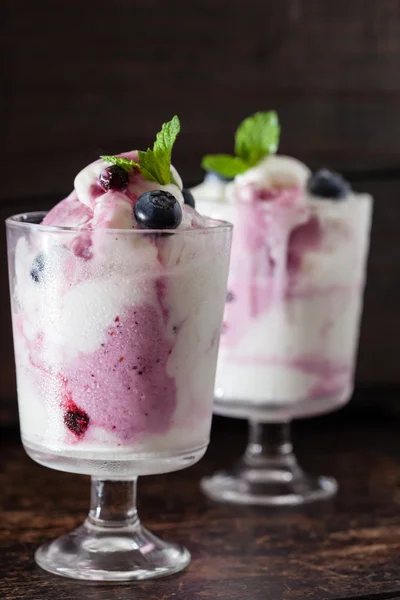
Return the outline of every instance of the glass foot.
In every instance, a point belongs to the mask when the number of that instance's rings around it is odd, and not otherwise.
[[[35,558],[38,565],[49,572],[70,578],[97,581],[138,581],[153,578],[163,577],[181,571],[190,563],[190,552],[182,546],[164,541],[151,533],[138,523],[121,528],[108,528],[95,526],[87,519],[83,525],[74,531],[40,547],[35,554]]]
[[[298,464],[292,447],[289,423],[261,423],[250,421],[249,440],[244,456],[236,467],[230,472],[223,472],[204,478],[201,482],[201,487],[204,493],[213,500],[246,505],[283,506],[293,506],[331,498],[336,494],[338,487],[335,479],[323,476],[315,477],[305,474]]]
[[[294,475],[286,471],[278,471],[247,468],[243,467],[242,469],[237,469],[231,473],[218,473],[212,476],[203,478],[201,482],[201,488],[206,495],[213,500],[223,502],[250,505],[279,506],[294,506],[302,504],[331,498],[337,491],[337,483],[334,478],[326,477],[311,477],[303,473]]]

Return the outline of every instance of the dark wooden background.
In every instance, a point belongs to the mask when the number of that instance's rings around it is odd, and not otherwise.
[[[35,0],[0,1],[0,218],[21,210],[45,207],[70,191],[75,173],[103,152],[110,153],[149,145],[161,122],[178,113],[183,127],[174,154],[174,162],[188,183],[201,179],[200,158],[206,152],[231,151],[233,130],[241,119],[255,110],[276,108],[282,121],[281,151],[305,160],[313,168],[324,164],[347,172],[358,191],[370,191],[376,198],[368,285],[357,378],[359,384],[399,384],[400,328],[400,245],[398,241],[400,209],[400,0],[391,0],[197,0]],[[2,366],[0,396],[8,399],[15,395],[14,375],[6,277],[4,233],[0,235],[0,283],[3,291],[0,302],[0,362]]]
[[[336,501],[319,508],[271,514],[209,503],[199,492],[198,478],[221,467],[229,467],[245,445],[244,425],[228,419],[213,421],[219,430],[204,461],[189,471],[145,480],[140,485],[141,515],[154,532],[188,544],[193,553],[193,564],[185,574],[169,580],[133,587],[90,587],[52,577],[33,565],[33,551],[39,544],[81,523],[87,508],[87,487],[73,484],[76,478],[42,468],[25,457],[15,431],[0,430],[0,554],[0,597],[8,600],[168,598],[175,595],[182,600],[232,598],[256,600],[400,599],[398,507],[400,503],[398,425],[387,417],[395,406],[400,416],[399,384],[400,328],[400,0],[0,0],[0,221],[15,212],[48,207],[69,192],[76,172],[103,152],[110,153],[149,145],[162,122],[179,113],[183,127],[174,154],[174,162],[188,184],[201,180],[200,158],[206,152],[231,151],[234,127],[248,114],[260,109],[277,108],[282,122],[281,152],[293,154],[315,168],[324,164],[346,172],[357,190],[370,192],[376,197],[369,274],[359,356],[357,399],[341,414],[296,425],[299,454],[308,470],[337,475],[342,490]],[[12,421],[15,393],[4,231],[0,223],[0,422]],[[380,421],[374,406],[365,425],[367,405],[376,402],[392,408]]]

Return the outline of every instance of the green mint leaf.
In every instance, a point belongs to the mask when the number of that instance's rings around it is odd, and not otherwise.
[[[171,121],[163,124],[161,131],[157,134],[153,149],[148,148],[146,152],[138,151],[138,156],[139,162],[116,156],[100,156],[103,160],[124,169],[129,173],[134,167],[138,168],[146,179],[153,181],[161,185],[167,185],[171,183],[177,184],[171,172],[171,155],[173,146],[180,129],[180,124],[178,116],[174,116]]]
[[[171,155],[172,149],[175,142],[176,138],[180,131],[180,124],[179,119],[176,115],[168,122],[163,124],[161,131],[157,134],[153,149],[155,155],[164,162],[168,162],[170,171]]]
[[[157,176],[158,175],[157,171],[157,165],[152,150],[148,149],[146,152],[138,151],[138,154],[140,169],[144,177],[147,179],[160,183]],[[162,179],[162,176],[158,176]]]
[[[146,178],[153,180],[162,185],[166,185],[170,183],[176,183],[171,172],[171,155],[173,146],[180,129],[180,123],[178,117],[174,116],[172,120],[163,124],[161,131],[157,134],[153,149],[149,149],[145,152],[141,151],[138,152],[139,162],[143,173]]]
[[[146,152],[140,151],[138,153],[140,167],[145,178],[156,182],[162,185],[165,185],[171,182],[170,163],[158,157],[156,153],[149,148]]]
[[[227,178],[232,178],[239,174],[244,173],[250,166],[246,161],[241,158],[225,154],[218,154],[214,155],[207,155],[203,157],[201,167],[207,171],[213,171]]]
[[[111,156],[101,156],[100,158],[104,160],[106,162],[108,162],[113,165],[118,166],[122,168],[129,173],[131,171],[136,167],[141,167],[135,161],[127,159],[122,157],[113,156],[109,155]]]
[[[279,140],[280,128],[277,113],[274,111],[258,112],[244,120],[237,129],[235,135],[235,154],[246,162],[247,162],[249,167],[256,165],[262,158],[277,151]]]

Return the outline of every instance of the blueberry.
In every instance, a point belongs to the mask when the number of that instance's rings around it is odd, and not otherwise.
[[[43,253],[39,253],[33,261],[30,272],[30,276],[35,283],[39,283],[43,280],[44,276],[45,264],[45,258]]]
[[[345,198],[351,189],[350,184],[338,173],[330,171],[327,169],[320,169],[312,175],[308,183],[308,189],[311,194],[319,197],[333,199],[341,199]]]
[[[195,202],[194,198],[192,194],[188,188],[183,188],[182,193],[184,199],[184,203],[192,207],[193,208],[195,208]]]
[[[129,177],[128,172],[124,169],[116,165],[114,165],[106,168],[100,173],[99,178],[99,183],[103,190],[106,192],[110,190],[123,190],[127,188],[129,181]]]
[[[176,198],[169,192],[161,190],[153,190],[142,194],[137,200],[134,207],[134,215],[140,227],[146,229],[176,229],[182,221],[182,210],[180,205]]]

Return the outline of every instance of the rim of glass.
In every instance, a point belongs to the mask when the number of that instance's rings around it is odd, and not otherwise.
[[[19,229],[27,229],[41,232],[54,233],[68,232],[72,233],[93,233],[101,229],[93,229],[86,227],[45,225],[28,221],[29,218],[43,218],[49,211],[32,211],[13,215],[4,220],[7,226]],[[105,228],[100,230],[107,234],[142,235],[149,235],[157,233],[167,233],[173,235],[188,235],[225,230],[229,230],[233,228],[233,224],[226,221],[206,217],[214,224],[212,226],[200,227],[189,229],[125,229]]]

